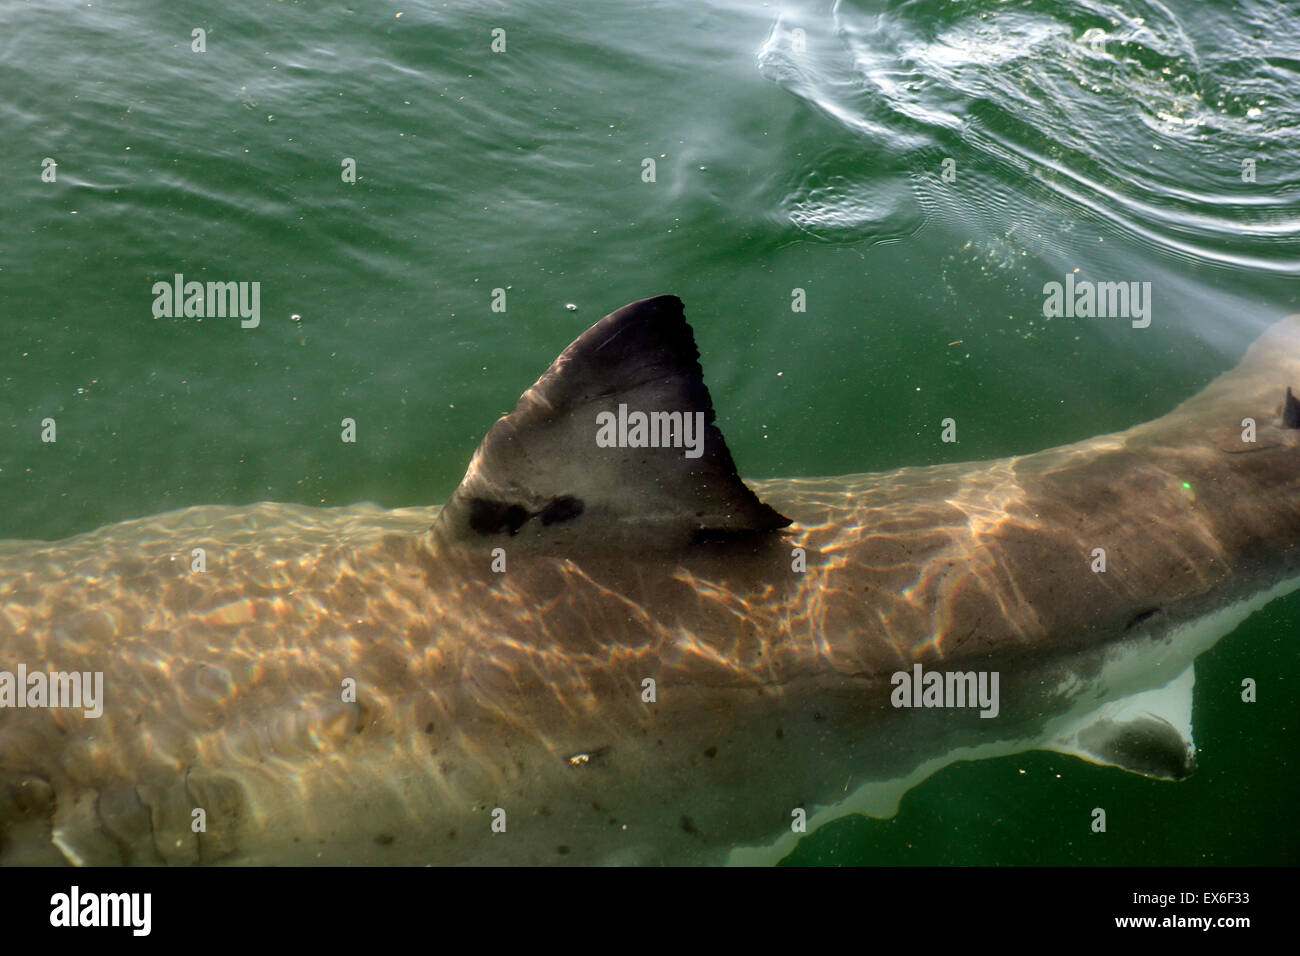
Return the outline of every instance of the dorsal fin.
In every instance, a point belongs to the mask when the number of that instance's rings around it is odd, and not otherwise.
[[[764,503],[742,482],[720,431],[681,301],[674,296],[659,296],[629,304],[600,320],[573,342],[519,400],[513,412],[494,423],[475,453],[463,480],[440,513],[433,529],[442,537],[464,542],[533,543],[548,547],[673,548],[705,538],[772,531],[791,522]]]

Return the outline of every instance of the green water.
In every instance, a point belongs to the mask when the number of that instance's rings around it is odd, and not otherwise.
[[[9,0],[0,10],[0,162],[5,188],[0,225],[0,538],[59,538],[107,523],[189,505],[277,500],[313,505],[438,503],[451,492],[480,436],[579,331],[625,301],[670,291],[684,298],[725,435],[743,474],[753,477],[847,473],[1023,453],[1128,426],[1163,413],[1234,362],[1264,325],[1296,309],[1300,236],[1300,12],[1285,0],[1190,2],[724,2],[210,2]],[[1300,710],[1294,651],[1300,596],[1261,612],[1198,663],[1196,727],[1202,769],[1173,786],[1043,753],[951,767],[911,792],[894,820],[844,819],[804,839],[790,863],[1296,863],[1295,732]],[[1078,269],[1078,278],[1152,283],[1151,327],[1119,319],[1044,319],[1042,286]],[[261,325],[245,330],[235,318],[154,318],[152,284],[180,272],[188,279],[261,282]],[[1260,681],[1260,703],[1239,702],[1243,676]],[[959,442],[941,443],[938,422],[957,417]],[[1108,809],[1109,833],[1089,832],[1094,806]],[[357,421],[357,444],[339,442],[340,419]],[[58,443],[39,441],[44,418],[56,419]],[[57,162],[57,181],[41,181],[43,158]],[[206,53],[191,50],[193,29],[206,30]],[[806,290],[806,312],[791,311],[793,289]],[[507,289],[505,313],[491,310],[495,288]],[[344,158],[356,160],[356,183],[341,178]]]

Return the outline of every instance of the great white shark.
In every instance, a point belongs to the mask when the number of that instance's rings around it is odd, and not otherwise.
[[[1005,460],[816,479],[741,480],[720,431],[680,300],[664,295],[619,308],[578,337],[485,437],[450,500],[440,508],[191,507],[60,541],[0,543],[0,860],[7,864],[754,863],[778,860],[806,828],[850,812],[891,815],[905,790],[950,762],[1048,748],[1155,777],[1182,778],[1195,766],[1191,730],[1194,659],[1256,609],[1300,585],[1300,408],[1288,387],[1300,382],[1300,315],[1277,322],[1235,367],[1166,415],[1122,432]],[[72,673],[102,676],[102,701],[68,707]]]

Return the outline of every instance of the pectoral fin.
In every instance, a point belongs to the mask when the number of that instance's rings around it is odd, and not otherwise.
[[[1195,769],[1195,752],[1191,723],[1194,666],[1189,666],[1180,676],[1163,687],[1138,693],[1107,704],[1071,725],[1061,736],[1042,748],[1076,756],[1093,763],[1112,766],[1157,779],[1183,779]]]

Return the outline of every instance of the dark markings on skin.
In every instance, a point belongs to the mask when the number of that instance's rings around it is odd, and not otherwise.
[[[121,858],[123,865],[130,865],[132,855],[129,842],[121,837],[106,821],[104,813],[104,806],[105,794],[101,790],[97,795],[95,801],[95,814],[100,828],[115,844]],[[3,855],[4,846],[3,831],[0,831],[0,855]]]
[[[478,498],[473,498],[470,503],[469,523],[472,530],[481,535],[492,535],[505,531],[512,535],[531,517],[527,510],[516,504],[510,504]]]
[[[687,815],[682,815],[680,822],[681,829],[685,832],[692,835],[698,835],[699,831],[691,819]]]
[[[0,769],[0,850],[16,842],[11,834],[6,831],[5,824],[11,822],[20,824],[45,818],[48,822],[48,826],[52,831],[54,816],[57,810],[57,800],[53,786],[42,777]],[[13,830],[18,830],[20,826],[14,826]]]
[[[132,788],[137,802],[145,812],[144,819],[148,826],[149,843],[153,850],[154,855],[157,859],[166,860],[159,851],[155,823],[155,814],[152,807],[141,792],[139,784],[134,784]]]
[[[514,536],[525,523],[539,516],[544,527],[569,521],[581,515],[585,508],[584,501],[575,497],[566,495],[554,498],[539,511],[533,512],[519,504],[476,498],[470,500],[469,526],[475,533],[485,536],[507,533]]]
[[[1159,612],[1160,608],[1152,608],[1141,611],[1132,617],[1125,628],[1126,631],[1131,630],[1143,623]]]
[[[1300,401],[1294,396],[1289,386],[1286,392],[1283,411],[1283,427],[1290,429],[1300,429]]]
[[[552,500],[539,514],[543,525],[547,526],[572,520],[582,514],[585,507],[584,502],[572,496],[562,496]]]

